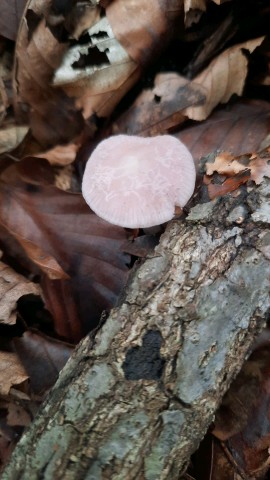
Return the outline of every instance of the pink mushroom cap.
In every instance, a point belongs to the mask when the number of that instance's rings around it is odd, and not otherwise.
[[[193,194],[196,176],[195,168],[192,156],[184,144],[174,137],[169,135],[159,136],[146,138],[142,137],[123,135],[116,135],[101,142],[92,153],[87,163],[82,184],[82,193],[86,202],[98,216],[113,224],[128,228],[144,228],[161,224],[172,219],[175,211],[175,206],[183,207]]]

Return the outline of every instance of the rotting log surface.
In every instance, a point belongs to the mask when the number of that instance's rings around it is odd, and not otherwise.
[[[195,206],[185,221],[174,221],[169,224],[153,256],[145,261],[133,275],[120,307],[113,309],[94,339],[86,338],[64,368],[56,384],[32,426],[22,438],[1,478],[5,480],[33,480],[37,479],[138,480],[179,479],[187,464],[190,455],[197,447],[211,421],[225,391],[241,367],[254,337],[264,324],[269,310],[270,234],[267,230],[270,222],[270,183],[265,180],[260,187],[241,187],[239,195],[228,195],[209,203]]]

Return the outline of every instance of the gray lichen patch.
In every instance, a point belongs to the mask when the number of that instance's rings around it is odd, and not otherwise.
[[[230,212],[227,218],[228,223],[232,223],[241,224],[246,218],[248,214],[248,210],[247,210],[246,206],[242,205],[238,205]]]
[[[124,317],[118,314],[112,310],[109,319],[107,319],[106,324],[97,335],[95,339],[95,344],[93,349],[93,353],[98,356],[101,356],[105,354],[110,346],[114,338],[118,333],[121,329],[123,324],[120,320]]]
[[[176,391],[180,399],[187,403],[198,402],[206,391],[213,392],[218,388],[220,380],[219,375],[223,369],[228,351],[228,343],[237,342],[238,333],[247,331],[251,319],[255,314],[259,305],[262,314],[267,310],[270,282],[270,278],[265,276],[268,267],[268,263],[264,256],[252,248],[245,251],[234,261],[224,277],[218,279],[210,285],[204,286],[199,290],[196,303],[197,319],[186,325],[185,339],[177,360],[177,382]],[[196,338],[196,348],[194,348],[194,338]]]
[[[73,388],[67,396],[64,410],[64,414],[66,421],[76,422],[78,423],[82,422],[87,415],[90,409],[93,409],[96,402],[110,390],[115,380],[111,368],[105,363],[96,364],[84,373],[84,378],[74,382]]]
[[[98,460],[93,462],[88,471],[85,477],[89,480],[104,480],[104,469],[111,469],[111,476],[106,477],[117,480],[126,480],[127,476],[127,472],[126,470],[138,455],[138,450],[147,430],[149,419],[147,415],[142,411],[129,415],[123,416],[115,428],[108,437],[106,441],[99,447]],[[122,467],[118,470],[119,464]]]
[[[254,222],[270,223],[270,200],[266,201],[264,201],[255,211],[252,215],[252,218]]]
[[[170,260],[168,256],[164,255],[157,255],[152,258],[147,259],[144,263],[139,269],[136,276],[131,283],[129,292],[127,293],[126,300],[130,305],[134,303],[140,305],[146,302],[147,296],[146,298],[145,293],[152,293],[155,288],[163,281],[170,267]]]
[[[215,206],[218,201],[218,199],[217,199],[210,202],[199,204],[193,207],[190,211],[188,216],[186,220],[194,222],[199,221],[211,221],[211,220]]]
[[[163,412],[160,417],[163,425],[162,432],[153,443],[150,453],[145,460],[145,480],[155,480],[163,478],[171,478],[168,476],[162,476],[162,471],[164,474],[164,468],[169,468],[170,459],[170,455],[175,446],[180,439],[181,429],[185,421],[185,417],[181,411],[177,410],[170,410],[172,411]]]
[[[266,179],[255,191],[251,191],[247,201],[249,206],[253,212],[251,216],[252,220],[257,223],[270,223],[270,180]]]

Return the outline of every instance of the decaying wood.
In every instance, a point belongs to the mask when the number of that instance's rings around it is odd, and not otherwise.
[[[187,465],[190,455],[197,447],[211,421],[225,391],[241,367],[254,337],[264,324],[269,310],[270,234],[267,230],[270,220],[270,182],[266,180],[259,186],[242,186],[238,192],[194,207],[186,220],[171,222],[154,253],[136,271],[127,289],[121,306],[113,309],[94,339],[86,338],[65,367],[35,422],[20,442],[2,476],[2,480],[69,479],[86,479],[135,480],[179,479]]]

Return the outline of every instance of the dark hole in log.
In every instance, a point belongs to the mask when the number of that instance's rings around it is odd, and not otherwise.
[[[147,332],[143,338],[142,346],[133,347],[129,349],[122,367],[124,371],[127,380],[137,380],[141,379],[158,380],[161,378],[165,362],[160,355],[160,349],[162,341],[162,337],[159,331],[152,330]]]

